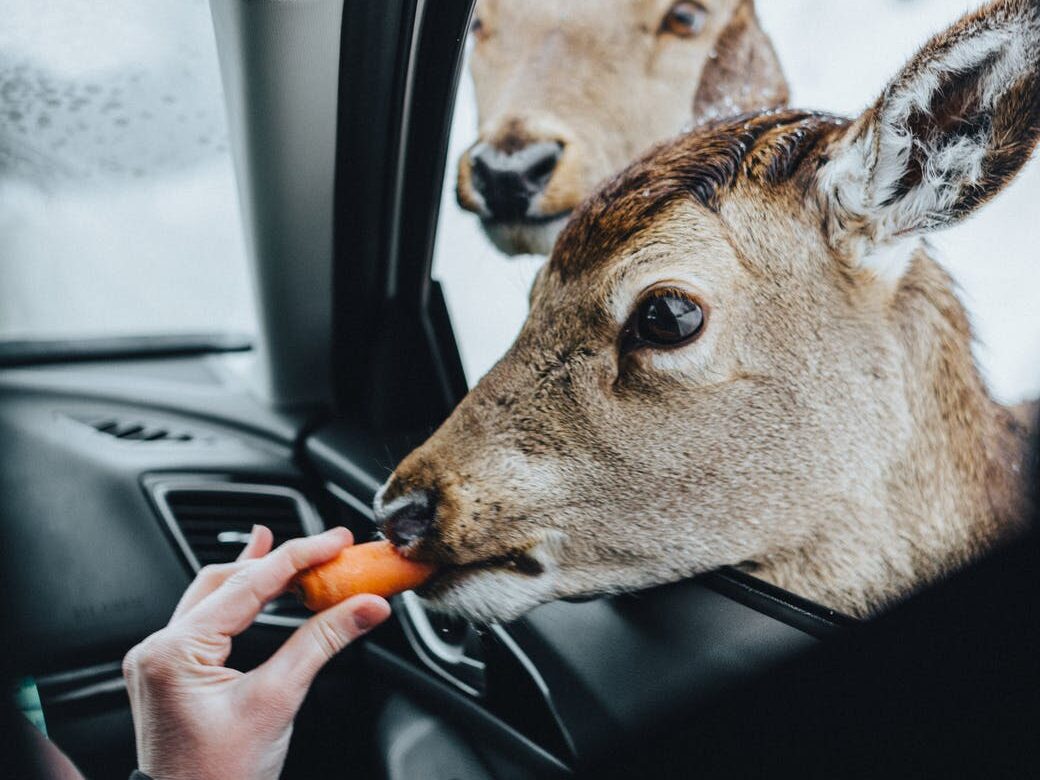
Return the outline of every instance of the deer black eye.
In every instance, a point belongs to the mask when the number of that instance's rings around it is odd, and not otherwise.
[[[704,314],[700,305],[690,297],[669,291],[661,291],[653,294],[644,299],[638,306],[631,329],[635,344],[643,344],[666,347],[679,345],[696,337],[704,326]]]
[[[707,10],[697,2],[682,1],[674,4],[665,16],[661,25],[661,32],[666,32],[681,37],[690,37],[700,34],[706,25],[707,17]]]
[[[469,29],[469,32],[475,35],[479,35],[483,31],[484,27],[482,19],[478,16],[474,16],[471,21]]]

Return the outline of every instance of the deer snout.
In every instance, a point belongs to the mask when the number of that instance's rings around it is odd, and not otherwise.
[[[532,208],[534,200],[544,192],[553,176],[564,149],[563,143],[555,141],[542,141],[527,144],[518,149],[503,150],[489,143],[479,143],[470,150],[471,180],[472,186],[482,199],[489,217],[495,220],[509,222],[550,215],[534,214]]]
[[[404,547],[417,543],[430,532],[436,512],[436,502],[426,490],[413,490],[386,503],[378,498],[375,504],[375,520],[378,527],[396,547]]]

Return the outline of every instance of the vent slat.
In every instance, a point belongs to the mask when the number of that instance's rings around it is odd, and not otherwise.
[[[248,535],[251,529],[250,525],[244,524],[238,527],[228,526],[217,528],[201,529],[182,527],[182,534],[189,540],[196,539],[203,543],[218,544],[218,539],[221,534],[230,533],[242,535]],[[275,540],[297,538],[300,534],[297,529],[291,529],[287,532],[282,528],[278,533],[272,529]],[[225,542],[219,542],[222,546]]]
[[[183,499],[175,498],[170,501],[170,505],[183,512],[212,512],[221,513],[238,510],[245,510],[251,508],[268,511],[279,511],[292,514],[296,514],[296,503],[290,499],[279,496],[270,496],[270,500],[257,500],[256,496],[250,496],[248,500],[242,500],[242,497],[231,493],[214,493],[207,494],[210,498],[205,502],[200,498]]]
[[[208,520],[195,520],[181,521],[179,526],[187,532],[208,533],[218,533],[225,530],[242,531],[248,532],[257,521],[254,515],[240,520],[232,519]],[[263,524],[270,528],[276,535],[280,533],[291,536],[299,534],[300,525],[298,520],[288,521],[270,522],[264,521]]]
[[[182,430],[174,430],[165,425],[152,423],[141,420],[129,420],[106,417],[100,418],[70,413],[68,417],[105,435],[122,441],[145,442],[191,442],[197,439],[196,434],[190,431]]]
[[[293,508],[252,506],[224,507],[211,506],[207,507],[185,507],[171,505],[171,509],[186,520],[213,520],[218,521],[224,518],[246,520],[249,516],[267,518],[275,520],[284,520],[290,522],[298,520],[298,512]]]
[[[227,550],[237,552],[245,543],[219,541],[218,536],[220,532],[198,533],[184,532],[184,536],[189,545],[193,550],[199,548],[211,548],[215,550]],[[297,538],[300,534],[275,534],[273,542],[275,547],[293,538]],[[248,530],[237,530],[238,533],[248,533]],[[236,529],[222,529],[226,531],[236,531]]]
[[[295,500],[286,496],[244,491],[189,489],[174,489],[165,493],[164,499],[186,542],[200,565],[233,561],[242,549],[242,544],[235,542],[225,543],[217,539],[222,532],[247,533],[255,523],[262,523],[272,530],[275,546],[305,533],[299,506]]]

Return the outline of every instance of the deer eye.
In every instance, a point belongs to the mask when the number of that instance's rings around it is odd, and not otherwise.
[[[470,23],[469,32],[478,37],[484,30],[484,23],[480,17],[474,15]]]
[[[641,345],[664,347],[678,346],[694,339],[703,329],[705,319],[702,307],[687,294],[673,290],[659,290],[650,294],[639,303],[629,326],[626,341],[629,348]]]
[[[661,31],[685,38],[696,36],[702,32],[706,24],[707,18],[707,10],[698,3],[684,0],[673,5],[662,20]]]

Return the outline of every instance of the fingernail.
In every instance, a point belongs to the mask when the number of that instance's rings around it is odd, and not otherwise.
[[[382,622],[388,616],[389,606],[385,601],[381,603],[374,603],[370,602],[356,611],[353,616],[354,621],[356,626],[359,631],[367,631]],[[386,607],[384,610],[384,603]]]
[[[257,524],[253,524],[251,528],[250,535],[250,542],[257,538],[260,526]]]

